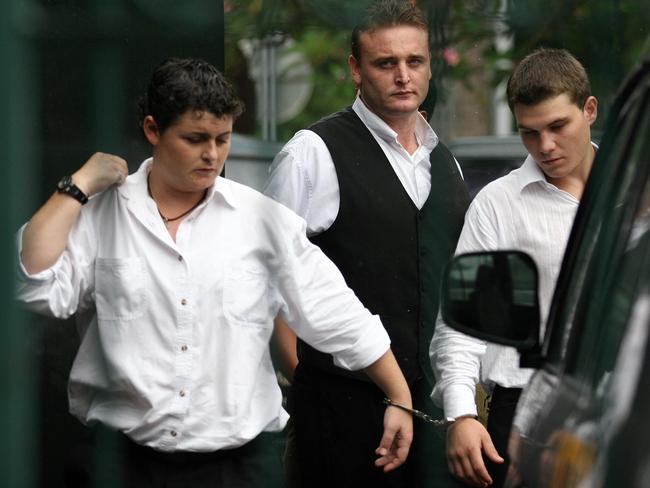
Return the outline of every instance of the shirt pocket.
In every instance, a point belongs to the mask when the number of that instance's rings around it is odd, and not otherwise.
[[[269,278],[267,270],[260,266],[233,266],[226,269],[224,278],[223,307],[224,314],[227,320],[246,326],[257,327],[272,327],[272,317],[270,317],[269,296]]]
[[[140,257],[131,257],[127,258],[97,258],[95,268],[95,297],[98,320],[131,320],[139,318],[144,314],[148,301],[148,296],[146,292],[146,272],[144,262]]]

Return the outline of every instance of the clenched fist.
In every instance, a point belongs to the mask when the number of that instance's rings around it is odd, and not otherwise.
[[[97,152],[91,156],[85,164],[76,172],[72,176],[73,182],[88,196],[94,195],[103,191],[114,184],[120,185],[124,182],[128,174],[128,167],[125,160],[117,156],[105,153]]]

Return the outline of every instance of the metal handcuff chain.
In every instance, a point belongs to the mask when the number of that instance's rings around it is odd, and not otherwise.
[[[383,402],[385,405],[394,407],[410,413],[413,417],[418,418],[428,423],[435,427],[447,427],[455,421],[455,419],[448,418],[446,419],[435,419],[429,415],[421,411],[404,406],[393,401],[388,398],[384,398]]]

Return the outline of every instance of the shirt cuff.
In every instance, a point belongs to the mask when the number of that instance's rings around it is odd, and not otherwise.
[[[390,347],[390,339],[378,316],[373,315],[364,329],[362,336],[350,347],[345,350],[336,353],[333,357],[334,364],[339,367],[350,370],[360,370],[370,365],[380,358]]]
[[[445,417],[449,417],[456,418],[465,415],[477,415],[477,409],[475,399],[475,390],[464,385],[450,385],[445,388],[443,396]]]

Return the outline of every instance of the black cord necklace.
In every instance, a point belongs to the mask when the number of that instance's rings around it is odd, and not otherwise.
[[[207,193],[207,189],[205,190],[203,195],[201,199],[195,204],[190,208],[181,214],[175,217],[171,218],[165,216],[160,210],[157,202],[152,193],[150,188],[149,175],[147,177],[147,188],[149,196],[153,199],[156,206],[158,212],[164,223],[167,228],[169,223],[178,220],[187,215],[199,206],[203,201]]]

